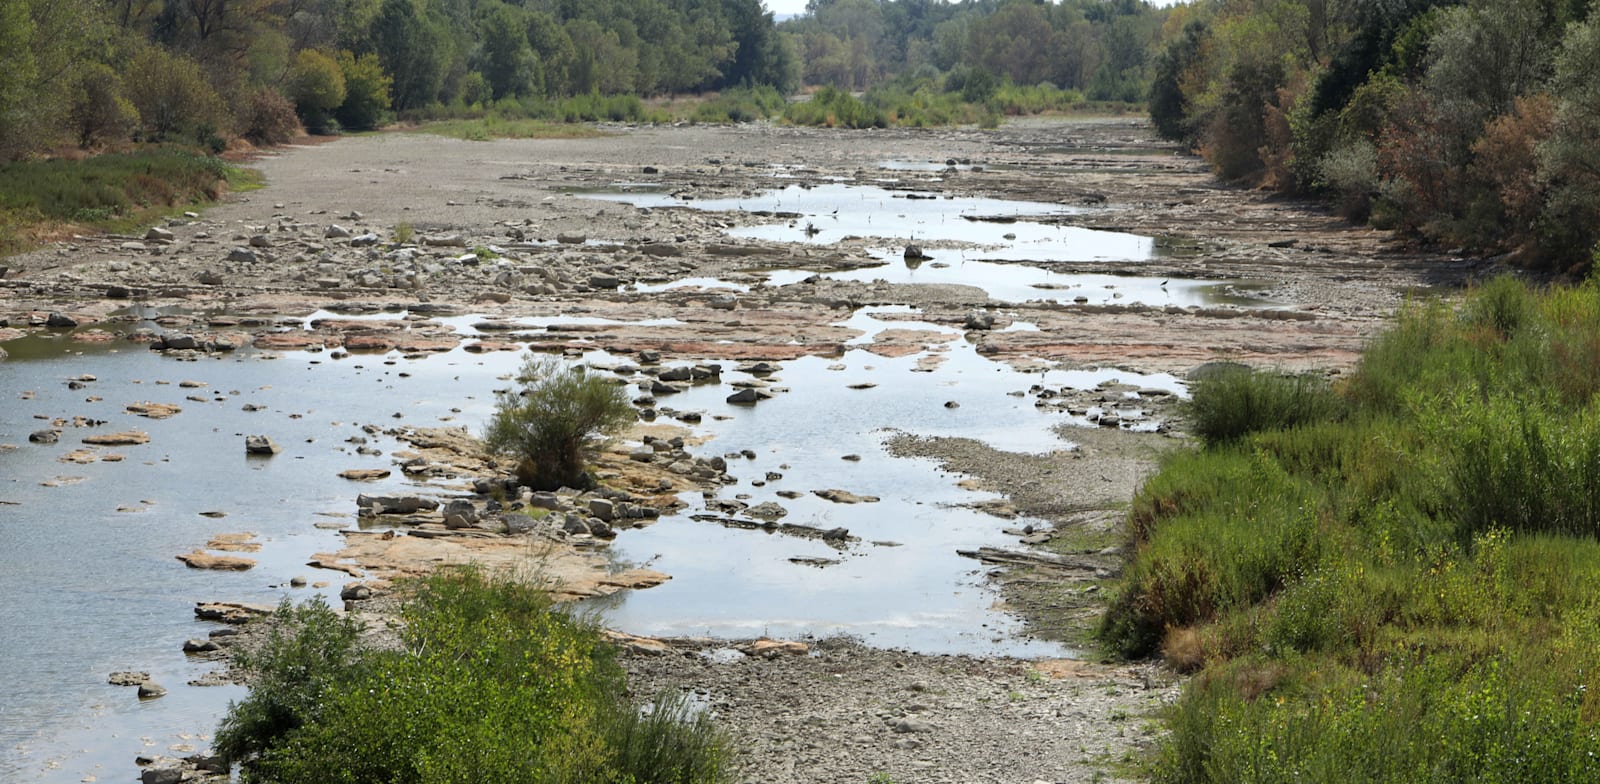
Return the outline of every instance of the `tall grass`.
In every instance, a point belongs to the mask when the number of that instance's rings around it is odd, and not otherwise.
[[[78,160],[55,159],[14,162],[0,166],[0,241],[0,253],[20,250],[29,231],[53,224],[70,224],[94,230],[125,231],[180,208],[213,201],[232,187],[248,187],[254,183],[254,176],[221,160],[177,147],[155,147],[136,152],[106,154]]]
[[[1378,781],[1600,781],[1600,670],[1594,665],[1600,638],[1600,352],[1594,349],[1600,318],[1600,286],[1538,291],[1506,278],[1475,288],[1460,307],[1415,303],[1369,349],[1351,378],[1331,388],[1277,376],[1241,372],[1202,381],[1195,390],[1195,421],[1206,446],[1169,457],[1136,498],[1130,518],[1132,560],[1101,631],[1108,646],[1130,657],[1163,652],[1175,666],[1200,672],[1167,718],[1172,732],[1152,770],[1158,782]]]

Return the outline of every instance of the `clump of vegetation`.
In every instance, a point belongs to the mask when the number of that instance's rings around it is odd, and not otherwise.
[[[1176,667],[1199,672],[1169,716],[1172,733],[1156,764],[1155,779],[1162,782],[1531,780],[1561,782],[1591,781],[1600,749],[1600,699],[1592,655],[1600,644],[1600,342],[1600,284],[1537,292],[1510,278],[1475,289],[1459,310],[1432,303],[1409,307],[1392,330],[1375,341],[1350,379],[1329,388],[1301,389],[1298,380],[1240,372],[1196,399],[1197,405],[1237,407],[1201,417],[1225,424],[1201,448],[1173,454],[1137,496],[1130,518],[1132,561],[1100,632],[1107,645],[1130,657],[1164,653]]]
[[[490,452],[515,459],[518,478],[524,485],[545,491],[564,486],[582,488],[591,484],[584,467],[602,437],[617,433],[637,418],[623,388],[600,377],[587,374],[582,368],[569,367],[555,357],[528,357],[516,377],[517,388],[498,392],[496,411],[484,431],[484,441]]]
[[[787,104],[785,98],[775,89],[768,85],[755,88],[741,88],[725,91],[715,97],[697,103],[688,115],[688,119],[698,123],[744,123],[771,118],[782,114]]]
[[[1256,431],[1285,429],[1332,419],[1337,416],[1341,401],[1332,393],[1325,378],[1313,375],[1288,375],[1254,370],[1241,366],[1223,366],[1202,376],[1194,385],[1188,409],[1192,432],[1208,444],[1214,445],[1234,440]]]
[[[847,92],[831,87],[824,87],[816,92],[810,100],[792,104],[784,111],[784,121],[798,125],[860,129],[888,127],[888,119],[885,113],[871,106]]]
[[[243,767],[243,781],[287,784],[335,781],[422,784],[493,781],[514,784],[564,781],[678,784],[714,784],[727,778],[727,742],[705,713],[694,713],[681,698],[667,697],[641,707],[627,698],[624,676],[596,625],[555,608],[547,592],[526,580],[464,568],[446,570],[404,587],[400,647],[385,650],[359,644],[358,628],[315,599],[297,608],[284,602],[265,646],[240,660],[254,685],[248,698],[232,706],[217,735],[217,750]]]
[[[137,152],[100,155],[83,161],[52,160],[19,162],[0,166],[0,224],[18,228],[0,235],[0,252],[18,251],[27,244],[21,227],[73,225],[103,230],[126,230],[178,208],[217,199],[230,187],[248,187],[253,181],[253,175],[217,159],[174,147],[153,147]]]

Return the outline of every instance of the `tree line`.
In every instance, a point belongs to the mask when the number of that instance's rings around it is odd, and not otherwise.
[[[1600,21],[1589,0],[1383,0],[1203,0],[1175,9],[1166,22],[1150,95],[1151,116],[1163,135],[1195,145],[1224,177],[1289,192],[1326,194],[1351,218],[1408,233],[1435,244],[1505,254],[1524,266],[1574,274],[1589,269],[1600,234]]]
[[[303,122],[309,129],[375,127],[393,116],[439,107],[484,105],[503,100],[553,99],[590,93],[640,95],[705,91],[746,84],[793,88],[800,72],[795,54],[758,0],[147,0],[0,0],[0,160],[11,160],[70,141],[86,147],[129,141],[176,141],[219,148],[231,134],[264,143],[281,142]]]
[[[891,80],[954,79],[954,88],[961,91],[969,78],[980,84],[1004,81],[1020,86],[1050,85],[1060,89],[1082,91],[1093,100],[1139,102],[1145,97],[1158,40],[1168,12],[1141,0],[961,0],[810,0],[806,15],[783,23],[781,29],[795,38],[806,83],[860,91]]]

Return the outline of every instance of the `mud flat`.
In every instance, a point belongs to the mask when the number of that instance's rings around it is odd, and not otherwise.
[[[1319,208],[1217,185],[1198,161],[1159,141],[1137,120],[1023,121],[998,130],[840,132],[767,126],[610,129],[602,139],[480,142],[391,133],[281,151],[257,162],[271,185],[165,227],[172,235],[80,238],[10,259],[0,287],[0,334],[10,373],[45,355],[160,349],[169,360],[282,355],[317,380],[352,362],[397,394],[380,405],[464,421],[483,416],[489,391],[444,413],[447,377],[468,366],[487,385],[525,349],[561,353],[635,386],[649,429],[631,435],[601,474],[629,488],[629,497],[568,498],[534,533],[573,556],[573,597],[616,593],[618,622],[639,636],[625,658],[642,692],[671,685],[691,689],[745,741],[748,781],[860,780],[877,773],[914,781],[1085,781],[1148,741],[1147,712],[1173,692],[1160,672],[1075,661],[1102,582],[1118,568],[1115,529],[1124,505],[1160,451],[1182,440],[1175,412],[1189,370],[1216,361],[1340,373],[1407,296],[1459,286],[1480,263],[1414,253],[1379,232],[1350,227]],[[488,551],[527,552],[499,541],[503,521],[480,492],[470,521],[443,513],[357,532],[319,561],[382,592],[383,578]],[[496,467],[410,444],[381,459],[316,464],[328,481],[464,496]],[[593,527],[590,513],[638,502],[673,522]],[[236,392],[189,390],[172,422],[194,421]],[[807,640],[800,646],[736,650],[761,634]],[[834,618],[789,612],[808,604],[859,608]],[[838,633],[862,635],[870,645],[822,638]],[[681,602],[705,612],[661,617]],[[4,422],[24,440],[34,423]],[[55,437],[79,435],[65,418]],[[762,601],[791,602],[764,616]],[[301,395],[314,408],[316,380]]]

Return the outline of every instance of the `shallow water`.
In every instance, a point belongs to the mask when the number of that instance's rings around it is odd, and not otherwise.
[[[797,185],[740,198],[683,201],[667,193],[589,193],[588,198],[626,203],[643,208],[677,206],[707,211],[789,213],[800,216],[760,225],[730,229],[731,236],[772,241],[830,245],[851,236],[917,243],[936,241],[968,243],[974,247],[959,252],[964,259],[1058,262],[1087,261],[1139,261],[1151,258],[1157,250],[1153,237],[1048,224],[1026,219],[1082,213],[1080,208],[1051,203],[950,196],[931,192],[891,190],[875,186],[830,183],[808,187]]]
[[[471,355],[461,349],[417,360],[381,355],[240,352],[228,358],[181,362],[124,342],[107,345],[28,339],[4,344],[13,357],[0,367],[0,445],[0,497],[0,658],[9,662],[13,692],[0,727],[0,780],[47,783],[131,777],[133,755],[188,745],[199,747],[237,689],[185,686],[213,667],[186,659],[180,645],[216,627],[192,619],[194,602],[216,600],[266,602],[313,593],[284,587],[297,574],[341,586],[349,578],[303,565],[312,553],[337,549],[339,537],[315,524],[352,523],[357,493],[405,491],[404,479],[358,484],[336,478],[341,469],[390,467],[392,458],[359,456],[345,439],[361,436],[388,453],[397,443],[362,433],[360,426],[480,425],[521,354]],[[785,522],[848,528],[863,539],[840,554],[815,541],[723,528],[682,514],[621,535],[612,548],[619,560],[650,565],[675,576],[667,584],[611,601],[612,625],[637,633],[802,636],[848,632],[875,644],[923,651],[1060,655],[1060,646],[1017,638],[1017,620],[997,609],[980,564],[955,556],[955,549],[1011,543],[999,530],[1012,524],[961,507],[989,496],[963,490],[926,461],[893,458],[881,446],[889,430],[978,438],[1005,450],[1044,452],[1071,446],[1048,430],[1066,415],[1039,412],[1028,398],[1008,395],[1039,383],[1090,387],[1114,377],[1141,385],[1182,388],[1175,379],[1110,372],[1023,374],[980,357],[963,339],[935,345],[949,360],[932,373],[914,372],[917,356],[886,360],[864,350],[872,334],[887,328],[920,328],[955,337],[955,330],[918,322],[909,308],[888,308],[854,314],[846,323],[866,333],[844,357],[785,362],[774,383],[790,390],[750,408],[724,403],[737,372],[660,404],[705,411],[703,455],[754,449],[755,461],[730,460],[741,483],[721,491],[724,498],[747,492],[751,504],[774,499],[790,510]],[[254,570],[240,574],[189,570],[174,558],[222,532],[254,531],[264,546]],[[126,460],[79,465],[56,462],[86,434],[130,429],[149,433],[147,445],[102,449]],[[110,671],[147,670],[172,693],[141,705],[131,689],[106,685]],[[53,418],[80,415],[109,421],[93,430],[65,429],[58,445],[30,445],[26,437]],[[184,411],[165,421],[123,414],[124,404],[147,400],[178,404]],[[246,458],[241,440],[248,434],[269,434],[285,451],[269,459]],[[809,494],[829,487],[882,497],[876,504],[836,505]],[[837,558],[840,564],[821,568],[790,563],[797,556]],[[588,321],[584,317],[520,319],[528,327]],[[441,320],[466,333],[484,317],[469,315]],[[71,390],[67,380],[87,372],[98,379]],[[776,498],[780,488],[807,493],[795,501]],[[83,478],[59,488],[40,484],[59,477]],[[755,488],[767,470],[784,478]],[[178,386],[188,378],[208,384],[196,390]]]

